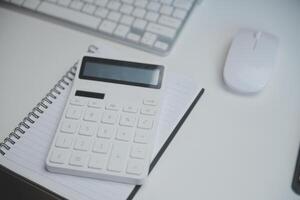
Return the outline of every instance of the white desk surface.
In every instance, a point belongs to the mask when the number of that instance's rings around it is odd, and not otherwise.
[[[214,200],[218,199],[231,200],[287,200],[300,199],[291,189],[291,182],[299,145],[300,133],[300,64],[299,60],[300,44],[300,0],[253,0],[249,1],[229,0],[224,1],[214,0],[205,0],[202,4],[196,8],[178,40],[175,48],[168,57],[162,58],[98,38],[93,35],[82,32],[57,24],[6,8],[0,7],[0,92],[1,98],[0,111],[0,132],[2,140],[56,82],[89,44],[97,42],[108,44],[126,54],[149,59],[168,59],[170,70],[186,73],[201,83],[206,92],[193,111],[155,168],[147,182],[138,193],[135,199],[147,200],[160,199],[197,199]],[[265,90],[258,95],[247,97],[234,94],[228,91],[222,81],[222,71],[228,48],[235,33],[242,27],[259,29],[271,32],[280,37],[280,50],[277,68]]]

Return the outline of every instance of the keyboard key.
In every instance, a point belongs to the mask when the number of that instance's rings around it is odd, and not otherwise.
[[[167,5],[163,5],[160,10],[160,13],[166,15],[171,15],[173,11],[173,7]]]
[[[58,164],[62,164],[66,163],[66,162],[68,158],[68,152],[65,150],[59,149],[55,149],[53,150],[52,150],[50,158],[50,162],[56,163]]]
[[[150,2],[147,7],[147,9],[152,11],[157,12],[159,10],[161,5],[157,2]]]
[[[159,49],[164,51],[168,49],[169,45],[167,43],[159,41],[155,42],[154,48],[155,47]]]
[[[80,107],[70,106],[69,107],[67,110],[66,114],[66,118],[73,119],[79,119],[81,116],[82,111]]]
[[[134,19],[133,17],[126,15],[125,15],[121,18],[120,23],[121,23],[129,26],[133,23]]]
[[[138,109],[137,106],[133,105],[130,105],[128,104],[124,106],[123,110],[124,112],[133,113],[137,113]]]
[[[80,1],[72,1],[70,5],[70,8],[77,10],[81,10],[83,7],[84,3]]]
[[[133,136],[134,130],[133,128],[121,127],[119,127],[117,132],[116,139],[124,141],[131,141]]]
[[[151,129],[153,125],[153,120],[149,118],[143,117],[142,116],[139,120],[138,124],[138,128],[147,129]]]
[[[152,46],[156,40],[157,39],[157,35],[147,32],[146,32],[141,40],[141,43],[146,44],[144,45]]]
[[[96,153],[100,153],[104,154],[108,153],[110,146],[110,144],[108,140],[104,139],[96,139],[94,142],[94,143],[92,151]]]
[[[146,157],[146,150],[147,152],[145,145],[141,144],[133,144],[132,147],[130,155],[132,158],[143,159]]]
[[[109,139],[113,137],[115,135],[116,129],[114,126],[108,125],[103,125],[99,128],[97,136],[102,138],[106,138]]]
[[[149,11],[149,13],[148,11],[145,17],[145,19],[149,21],[156,22],[159,16],[159,14],[154,12]]]
[[[133,115],[123,114],[120,119],[120,125],[122,126],[126,126],[131,127],[135,126],[136,122],[136,118],[135,115]]]
[[[103,169],[105,166],[106,161],[106,157],[101,155],[102,154],[92,154],[90,157],[88,165],[89,168],[98,169]]]
[[[71,0],[58,0],[58,4],[65,6],[68,6],[71,2]]]
[[[115,142],[113,145],[111,155],[109,160],[107,169],[110,171],[120,172],[124,170],[126,166],[127,157],[129,150],[129,146],[127,143],[121,142]]]
[[[55,146],[61,148],[70,148],[72,145],[73,141],[73,137],[69,135],[63,134],[59,135],[56,139],[56,141]]]
[[[120,109],[120,105],[116,103],[109,103],[106,105],[106,109],[109,110],[118,111]]]
[[[148,131],[140,129],[137,129],[135,133],[135,135],[134,142],[139,143],[145,144],[148,143],[149,134],[152,134]]]
[[[100,24],[99,30],[110,34],[113,33],[113,32],[117,25],[116,23],[111,21],[105,20],[104,20],[101,25]]]
[[[174,17],[180,19],[184,19],[186,17],[187,13],[187,11],[182,9],[175,9],[174,13],[173,14]]]
[[[27,0],[23,3],[23,7],[33,10],[34,10],[40,5],[41,1],[39,0]]]
[[[99,121],[100,115],[100,111],[99,111],[95,109],[87,109],[85,112],[85,114],[83,118],[83,120],[88,121],[95,122]]]
[[[137,1],[136,0],[134,4],[136,7],[145,8],[148,2],[149,1],[143,0],[138,0]]]
[[[161,0],[161,3],[169,5],[172,4],[173,0]]]
[[[107,4],[107,8],[112,9],[110,10],[115,10],[115,11],[119,9],[121,5],[119,2],[115,1],[111,1]]]
[[[66,120],[62,122],[61,129],[59,129],[63,132],[68,133],[75,133],[77,129],[77,123],[76,121]]]
[[[114,33],[114,35],[115,35],[122,38],[125,38],[130,29],[131,28],[125,25],[120,24],[120,26],[119,24]]]
[[[141,36],[137,34],[133,33],[129,33],[127,36],[127,40],[128,39],[132,41],[137,42],[140,40]]]
[[[101,100],[95,99],[91,99],[90,101],[89,99],[88,106],[88,107],[95,108],[102,108],[103,106],[103,102]]]
[[[96,29],[98,26],[101,20],[101,19],[95,17],[87,14],[83,13],[64,7],[59,6],[54,4],[43,1],[40,5],[37,10],[42,13],[59,18],[81,25],[94,29]]]
[[[134,1],[135,0],[121,0],[123,3],[132,4]]]
[[[143,171],[145,166],[144,162],[139,160],[134,159],[130,159],[128,162],[128,163],[127,167],[126,172],[130,174],[140,175]]]
[[[84,12],[89,14],[93,14],[95,12],[96,8],[96,6],[91,4],[85,4],[85,5],[82,10]]]
[[[134,16],[139,18],[143,18],[146,13],[146,10],[144,9],[139,8],[135,8],[135,9],[132,14]]]
[[[16,5],[20,5],[25,1],[23,0],[13,0],[10,2]]]
[[[108,10],[108,9],[100,7],[95,11],[94,15],[95,14],[97,16],[104,18],[106,17],[109,11]]]
[[[117,12],[112,11],[112,12],[109,13],[107,17],[109,19],[113,21],[118,22],[121,16],[121,14]]]
[[[130,5],[126,4],[122,4],[124,5],[120,8],[120,12],[122,12],[122,13],[130,15],[132,12],[134,7]]]
[[[181,24],[181,21],[177,19],[171,17],[165,16],[161,16],[158,21],[158,23],[169,26],[175,28],[179,28]]]
[[[102,118],[102,122],[104,123],[111,124],[115,124],[118,118],[118,114],[115,112],[110,111],[106,111],[106,113],[105,111]]]
[[[185,9],[187,10],[191,8],[193,1],[191,0],[174,0],[173,6],[174,6],[178,8]]]
[[[133,24],[133,28],[143,31],[144,30],[147,23],[145,20],[140,19],[136,19]]]
[[[88,136],[92,136],[96,133],[97,129],[97,125],[93,123],[89,123],[85,122],[87,123],[83,123],[80,125],[79,134],[82,135]]]
[[[76,138],[76,143],[75,141],[74,149],[82,151],[88,151],[91,145],[91,141],[90,138],[81,136],[80,136]]]
[[[99,6],[105,7],[106,3],[107,5],[108,0],[95,0],[95,4]]]
[[[145,106],[141,108],[141,114],[146,115],[154,116],[156,113],[156,109],[155,109],[151,106]]]
[[[170,28],[160,25],[152,23],[149,23],[146,29],[148,31],[162,36],[168,39],[174,39],[174,38],[176,34],[176,30],[172,28]]]
[[[70,104],[80,106],[82,106],[86,104],[86,99],[79,97],[75,97],[70,100]]]
[[[84,166],[87,160],[88,156],[87,156],[88,154],[81,152],[76,151],[72,153],[69,163],[70,165],[77,166],[81,167]]]
[[[159,104],[158,103],[156,100],[152,99],[144,99],[143,102],[144,106],[145,105],[155,106]]]

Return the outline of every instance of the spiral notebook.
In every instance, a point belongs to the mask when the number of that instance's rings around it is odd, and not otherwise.
[[[127,199],[132,199],[141,186],[139,186],[79,177],[52,173],[48,172],[45,168],[45,160],[52,138],[54,134],[70,90],[76,69],[76,63],[63,77],[33,109],[5,140],[0,145],[0,165],[1,169],[29,182],[35,186],[55,197],[62,198],[83,200],[104,199],[108,200]],[[200,87],[188,78],[177,74],[170,74],[166,82],[167,86],[167,90],[164,99],[158,138],[156,144],[149,174],[161,156],[203,93],[204,89]]]

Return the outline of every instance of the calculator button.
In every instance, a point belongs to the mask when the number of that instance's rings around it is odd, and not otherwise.
[[[82,135],[91,136],[95,134],[97,129],[97,128],[96,124],[92,123],[83,123],[80,125],[79,134]]]
[[[125,127],[120,127],[117,132],[116,139],[124,141],[131,141],[132,137],[133,137],[133,133],[134,129]]]
[[[132,105],[125,105],[123,109],[124,112],[133,113],[137,113],[138,109],[136,106]]]
[[[78,150],[85,151],[89,150],[89,148],[91,145],[90,146],[91,142],[90,139],[86,137],[78,136],[80,137],[77,137],[74,147],[74,149]]]
[[[93,154],[92,156],[91,154],[88,165],[89,168],[98,169],[103,169],[105,165],[106,159],[105,157],[99,154]]]
[[[120,107],[118,104],[114,103],[109,103],[106,105],[106,109],[108,110],[112,110],[117,111],[121,108]]]
[[[97,153],[101,153],[105,154],[108,153],[110,145],[109,141],[104,139],[96,139],[94,142],[93,148],[92,151]]]
[[[124,170],[125,168],[126,163],[129,149],[129,145],[127,143],[121,142],[115,142],[112,148],[112,150],[111,155],[109,160],[107,169],[110,171],[120,172]]]
[[[82,111],[81,108],[73,106],[69,106],[68,110],[67,108],[66,118],[75,119],[79,119],[81,116]]]
[[[103,107],[102,102],[101,100],[95,99],[91,99],[88,103],[88,107],[98,108],[102,108]]]
[[[128,163],[127,167],[126,172],[130,174],[140,175],[143,171],[145,166],[143,161],[139,160],[131,159],[128,161]]]
[[[150,133],[148,131],[140,129],[137,129],[135,135],[134,142],[139,143],[145,144],[148,143],[148,138]]]
[[[82,106],[86,104],[86,99],[79,97],[75,97],[70,100],[70,104],[80,106]]]
[[[130,115],[124,114],[121,116],[120,123],[121,126],[126,126],[131,127],[135,126],[136,122],[136,117],[134,115]]]
[[[114,126],[108,125],[103,125],[99,128],[97,136],[100,137],[109,139],[115,135],[116,130]]]
[[[149,115],[152,116],[156,114],[156,109],[152,108],[154,107],[147,106],[145,106],[141,108],[141,114],[145,115]]]
[[[145,145],[139,144],[135,144],[132,146],[131,153],[131,157],[140,159],[144,159],[146,156],[146,149]]]
[[[56,139],[55,147],[56,145],[56,147],[65,148],[70,148],[72,146],[73,138],[72,136],[64,134],[59,135]]]
[[[115,124],[117,120],[118,116],[117,113],[109,111],[105,111],[107,112],[104,112],[102,119],[103,124],[104,123],[111,124]]]
[[[74,133],[76,131],[77,127],[77,123],[74,121],[69,120],[65,120],[64,122],[63,120],[61,127],[61,131],[67,133]]]
[[[82,152],[80,152],[74,151],[71,156],[69,163],[70,165],[77,166],[84,166],[87,159],[87,154],[86,154]]]
[[[98,110],[92,109],[87,109],[86,111],[83,119],[86,121],[96,122],[98,121],[100,116],[100,112]]]
[[[138,128],[147,129],[151,129],[153,125],[153,120],[149,118],[143,117],[142,116],[139,120],[138,124]]]
[[[50,162],[61,164],[64,164],[66,161],[68,157],[68,154],[66,150],[56,149],[52,151],[50,159]]]
[[[146,105],[155,106],[159,103],[155,100],[153,99],[144,99],[143,103]]]

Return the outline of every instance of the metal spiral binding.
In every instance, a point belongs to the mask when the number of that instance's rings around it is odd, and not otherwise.
[[[71,68],[57,83],[35,107],[27,115],[17,126],[4,140],[0,145],[0,153],[5,156],[6,151],[10,150],[11,146],[14,145],[31,126],[49,107],[61,93],[61,91],[65,90],[70,84],[73,80],[74,79],[76,70],[77,62]]]

